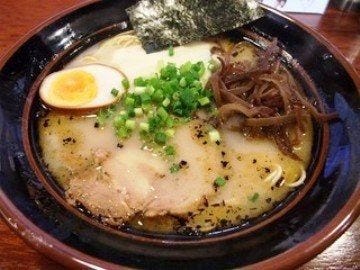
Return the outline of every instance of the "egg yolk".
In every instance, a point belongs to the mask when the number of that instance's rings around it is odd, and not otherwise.
[[[86,104],[95,98],[97,94],[97,86],[95,78],[93,75],[87,72],[78,70],[67,72],[58,75],[54,80],[51,86],[51,100],[60,105],[74,106]]]

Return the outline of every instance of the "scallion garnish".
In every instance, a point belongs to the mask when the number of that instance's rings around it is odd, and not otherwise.
[[[97,115],[97,121],[96,121],[100,126],[104,126],[107,119],[111,118],[115,112],[115,108],[110,106],[110,107],[102,109],[100,109]]]
[[[215,72],[218,68],[219,67],[219,63],[213,59],[209,61],[208,68],[211,72]]]
[[[169,98],[165,98],[162,103],[162,104],[164,107],[168,107],[170,103],[171,102]]]
[[[115,128],[120,128],[125,125],[126,120],[126,116],[120,116],[122,115],[115,117],[113,121],[113,124]]]
[[[166,120],[169,116],[167,112],[164,107],[160,107],[157,111],[157,113],[160,117],[162,120],[166,121]]]
[[[151,101],[151,97],[150,94],[149,94],[145,92],[140,95],[141,101],[144,105],[144,103],[149,103]]]
[[[145,142],[154,146],[158,145],[165,155],[171,155],[173,148],[166,146],[170,139],[175,136],[176,127],[188,121],[196,110],[209,105],[212,101],[212,94],[210,90],[205,89],[202,83],[202,77],[206,70],[203,62],[194,63],[188,62],[178,67],[174,64],[170,63],[161,68],[159,73],[147,78],[139,77],[134,79],[132,91],[127,91],[123,96],[119,104],[114,107],[100,110],[98,116],[97,123],[102,126],[108,119],[112,119],[117,136],[121,139],[126,139],[134,132],[138,131]],[[209,136],[214,139],[219,140],[220,136],[215,129],[209,132]],[[130,89],[130,82],[125,78],[121,83],[125,89]],[[111,91],[114,96],[120,94],[116,89]],[[141,122],[137,125],[134,117],[141,118]],[[169,54],[173,54],[173,47],[169,47]]]
[[[134,81],[134,85],[135,87],[140,86],[146,86],[147,84],[146,80],[142,77],[137,77],[139,78],[135,78]]]
[[[201,106],[205,106],[209,104],[210,104],[210,99],[208,97],[205,97],[198,99],[198,103],[199,102]]]
[[[143,109],[141,108],[134,108],[135,115],[138,117],[142,116],[143,114]]]
[[[249,200],[254,203],[259,197],[259,193],[255,192],[251,197],[248,197]]]
[[[129,130],[124,126],[121,126],[121,127],[117,129],[116,134],[119,138],[123,139],[127,138],[130,134]]]
[[[214,185],[218,187],[224,186],[226,184],[226,180],[222,177],[217,177],[214,182]]]
[[[131,120],[129,119],[125,121],[125,127],[129,129],[129,130],[133,130],[134,129],[136,124],[135,120]]]
[[[145,93],[146,87],[142,86],[137,86],[133,88],[135,89],[134,90],[133,92],[138,95],[143,94],[141,93]]]
[[[179,171],[180,170],[180,166],[181,165],[177,164],[174,163],[170,168],[170,172],[173,173],[175,173]]]
[[[182,87],[186,87],[187,84],[186,79],[185,77],[182,77],[179,82],[179,85]]]
[[[154,141],[158,144],[161,145],[165,145],[167,140],[167,135],[163,132],[156,132],[154,137]]]
[[[158,103],[162,101],[164,97],[163,94],[164,93],[160,90],[156,90],[153,94],[152,96],[152,100],[156,103]]]
[[[135,104],[135,99],[130,97],[126,97],[125,102],[125,106],[129,107],[133,107]]]
[[[173,129],[169,129],[165,131],[165,134],[168,135],[166,136],[170,138],[174,137],[175,133],[175,130]]]
[[[146,123],[143,122],[139,124],[140,129],[143,131],[148,132],[149,130],[149,125],[150,124]]]
[[[114,88],[111,90],[111,95],[114,95],[112,96],[117,97],[119,93],[119,90],[118,90]]]
[[[122,84],[125,90],[128,90],[130,88],[130,84],[129,80],[125,78],[125,79],[122,80]]]
[[[169,156],[171,156],[175,155],[175,150],[173,146],[169,145],[167,146],[166,146],[164,150],[165,150],[165,154]]]

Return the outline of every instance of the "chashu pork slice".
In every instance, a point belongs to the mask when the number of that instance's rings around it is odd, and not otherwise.
[[[142,210],[149,195],[153,192],[153,188],[150,183],[161,174],[165,169],[165,164],[159,159],[152,158],[151,153],[141,150],[141,141],[131,138],[121,150],[116,150],[108,154],[106,158],[96,167],[82,173],[81,176],[74,177],[70,180],[69,187],[66,193],[69,202],[73,204],[80,203],[86,207],[93,215],[105,217],[105,221],[111,224],[115,223],[119,224],[127,220],[137,212]]]
[[[70,180],[70,186],[66,193],[67,201],[74,206],[82,205],[95,216],[100,217],[103,222],[114,225],[120,224],[134,214],[134,210],[130,208],[126,201],[127,194],[123,190],[118,188],[108,179],[104,179],[105,177],[99,173],[95,168],[83,174],[81,177],[75,177]]]
[[[134,136],[125,142],[123,148],[113,152],[104,160],[100,166],[85,173],[80,177],[74,177],[70,182],[69,188],[66,192],[70,202],[82,203],[94,215],[106,217],[108,223],[124,222],[137,212],[141,212],[146,216],[153,216],[169,214],[181,216],[197,210],[204,202],[204,198],[215,193],[213,182],[218,174],[216,168],[220,162],[215,144],[204,147],[194,133],[195,120],[188,124],[178,128],[174,140],[178,152],[173,162],[177,163],[182,161],[182,168],[176,173],[171,173],[169,168],[172,163],[165,161],[163,157],[158,156],[151,152],[141,149],[141,141]]]
[[[179,162],[182,168],[176,173],[169,173],[162,179],[158,179],[153,182],[154,191],[149,199],[149,203],[144,209],[145,216],[154,216],[169,213],[173,215],[183,215],[189,212],[196,212],[199,207],[204,204],[204,199],[209,196],[214,194],[215,190],[213,186],[214,180],[218,175],[218,171],[220,162],[220,156],[216,143],[204,145],[202,143],[204,139],[199,139],[196,134],[195,126],[199,126],[201,122],[197,120],[193,120],[188,124],[178,128],[174,140],[177,152],[176,161]]]

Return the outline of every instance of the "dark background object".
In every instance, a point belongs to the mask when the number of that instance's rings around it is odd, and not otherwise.
[[[41,43],[37,43],[40,47],[34,51],[36,51],[42,53],[44,53],[45,57],[39,62],[40,66],[39,65],[37,69],[31,69],[31,67],[24,67],[26,68],[30,68],[30,73],[25,72],[23,74],[19,72],[13,73],[12,72],[12,77],[15,78],[16,76],[20,76],[20,78],[25,78],[22,80],[18,80],[16,86],[17,86],[16,90],[18,90],[18,95],[11,96],[8,98],[13,98],[13,100],[17,101],[22,99],[21,98],[25,96],[21,93],[22,84],[27,80],[31,80],[33,77],[31,73],[33,72],[37,72],[40,67],[41,69],[44,62],[42,61],[47,61],[48,57],[46,53],[46,46],[42,47]],[[22,156],[21,151],[17,151],[17,149],[18,145],[11,145],[10,153],[14,158],[15,156],[13,165],[16,166],[24,166],[21,163],[24,157]],[[65,231],[61,231],[61,227],[63,227],[58,225],[58,227],[54,226],[59,230],[53,230],[54,228],[51,226],[44,224],[39,224],[42,226],[47,227],[47,229],[52,229],[51,233],[55,234],[59,237],[75,237],[71,235],[67,235],[66,230]],[[18,107],[14,106],[21,103],[17,102],[16,103],[12,103],[10,107],[9,104],[2,104],[8,107],[6,111],[5,114],[13,114],[13,116],[16,116]],[[16,196],[17,192],[26,192],[26,190],[22,189],[20,189],[15,192],[11,194],[13,198],[13,200],[19,200],[20,204],[23,203],[28,203],[20,200],[25,199],[21,196]],[[7,129],[5,135],[7,139],[11,138],[13,135],[15,138],[13,139],[19,139],[17,138],[16,137],[17,135],[19,131],[20,130],[14,129],[12,133],[8,131],[12,129]],[[285,237],[286,236],[288,236],[285,232],[290,233],[290,237],[293,234],[292,230],[295,230],[297,225],[298,221],[295,220],[293,225],[294,225],[289,231],[287,227],[281,228],[279,229],[284,229]],[[68,42],[71,42],[71,39],[72,33],[70,28],[65,28],[64,32],[69,37]],[[328,64],[325,63],[329,61],[331,61],[330,62],[335,60],[330,57],[326,57],[325,62],[324,68],[328,68],[332,66]],[[340,153],[342,153],[342,157],[346,157],[348,154],[346,147],[345,147],[343,151]],[[28,175],[25,170],[24,172],[23,170],[21,177],[31,177],[31,175]],[[78,245],[80,244],[76,242],[76,239],[74,239],[68,243],[74,245]],[[328,197],[327,196],[326,191],[321,198],[326,201]],[[29,210],[31,208],[31,204],[29,205],[21,205],[27,209],[24,210]],[[24,56],[19,63],[24,65],[24,60],[26,59],[26,55],[24,55]],[[338,104],[343,105],[344,105],[343,101],[341,98],[337,100]],[[1,145],[3,150],[4,148],[8,149],[10,148],[6,145]],[[35,215],[36,217],[36,212],[31,212],[33,219]],[[0,121],[2,122],[4,118],[1,118],[5,116],[1,115],[0,116]],[[346,191],[345,191],[340,193],[344,196],[346,196]],[[7,85],[11,85],[12,83],[11,81],[7,81]],[[86,242],[86,239],[82,239],[85,243],[85,245],[90,244]],[[337,202],[339,202],[339,199],[343,199],[341,195],[338,199],[337,197]],[[347,172],[348,168],[344,168],[343,172]],[[64,227],[71,225],[72,224],[64,224],[63,223]],[[335,183],[328,183],[328,184],[331,189],[331,185]],[[354,101],[355,103],[357,99],[357,96],[356,95]],[[56,50],[56,46],[51,48],[55,50]],[[345,114],[347,113],[346,109],[343,113]],[[266,248],[263,244],[262,249]],[[2,183],[3,179],[1,179],[0,184]],[[0,174],[0,178],[4,176]],[[100,254],[102,250],[98,250]],[[344,266],[343,262],[340,266]],[[10,103],[12,99],[8,100]],[[4,96],[1,96],[1,101],[3,97]],[[76,31],[75,34],[79,34]],[[46,35],[42,36],[46,38]],[[280,249],[285,247],[279,247]],[[154,267],[158,265],[153,265]],[[335,207],[339,207],[337,206],[335,205]],[[261,253],[260,250],[259,253]],[[107,19],[106,17],[105,20]],[[16,126],[16,121],[15,124]],[[346,146],[346,141],[345,144]]]

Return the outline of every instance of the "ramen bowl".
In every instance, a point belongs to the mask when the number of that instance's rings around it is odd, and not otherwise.
[[[314,140],[313,155],[305,185],[293,192],[270,212],[241,224],[203,234],[163,234],[138,231],[130,227],[114,228],[100,223],[85,211],[81,212],[65,202],[61,190],[43,165],[39,149],[35,122],[40,107],[38,89],[45,76],[52,72],[59,70],[86,49],[107,38],[131,29],[125,10],[134,1],[117,1],[113,2],[91,2],[60,15],[47,24],[39,27],[26,37],[2,59],[0,78],[1,91],[0,101],[1,137],[4,142],[1,146],[0,205],[1,212],[8,224],[14,229],[31,245],[46,255],[68,266],[114,269],[121,266],[163,268],[183,267],[194,268],[203,267],[216,268],[249,266],[270,268],[275,264],[283,268],[291,268],[305,262],[323,250],[345,231],[359,214],[359,120],[359,79],[352,68],[328,42],[308,28],[271,9],[265,8],[266,16],[246,26],[246,30],[256,34],[249,37],[254,43],[259,43],[261,38],[277,37],[286,53],[285,57],[296,74],[295,61],[310,76],[318,91],[317,102],[324,108],[337,110],[340,119],[316,129]]]

